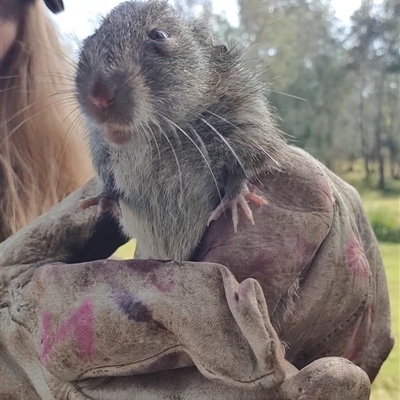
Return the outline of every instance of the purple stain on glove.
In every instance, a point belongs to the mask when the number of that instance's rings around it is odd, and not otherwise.
[[[163,260],[156,260],[150,259],[152,260],[127,260],[125,263],[126,266],[130,268],[135,272],[142,275],[146,275],[153,272],[153,271],[158,269],[168,262],[169,261]]]
[[[157,288],[160,292],[168,292],[172,290],[175,286],[174,275],[174,269],[177,265],[177,262],[173,262],[166,260],[133,260],[129,265],[130,269],[131,268],[137,273],[146,278],[147,281]],[[167,264],[172,264],[168,267],[164,266]]]
[[[118,305],[128,318],[130,320],[137,322],[146,322],[151,320],[152,316],[148,308],[135,296],[128,291],[124,291],[115,295],[115,299]]]

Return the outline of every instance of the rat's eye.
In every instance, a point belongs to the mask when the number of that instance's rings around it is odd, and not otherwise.
[[[167,34],[164,32],[158,29],[152,29],[148,34],[149,38],[153,40],[163,40],[168,38]]]

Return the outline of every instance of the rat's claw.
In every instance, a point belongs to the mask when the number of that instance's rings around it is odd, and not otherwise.
[[[225,207],[227,207],[227,203],[229,203],[224,199],[222,199],[221,202],[211,214],[208,220],[207,225],[208,227],[211,222],[212,221],[218,219],[220,216],[224,211]]]
[[[110,213],[114,218],[119,219],[121,216],[121,211],[117,201],[110,197],[103,195],[99,195],[99,196],[87,199],[83,201],[80,205],[80,209],[85,209],[92,206],[97,205],[97,210],[96,217],[99,218],[102,214],[106,213]]]
[[[208,221],[207,226],[209,226],[210,222],[214,220],[218,219],[225,209],[231,209],[234,228],[235,233],[237,233],[237,228],[239,220],[238,205],[242,209],[246,217],[255,225],[255,223],[252,212],[249,206],[247,201],[251,201],[259,205],[267,204],[267,201],[262,197],[250,191],[248,185],[244,183],[241,193],[236,196],[232,199],[223,198],[221,202],[217,207],[211,214]]]
[[[244,192],[243,196],[246,200],[251,201],[259,205],[266,204],[268,204],[267,200],[260,196],[252,192],[249,191],[245,193]]]
[[[237,204],[241,207],[247,218],[251,221],[253,225],[255,225],[253,215],[251,210],[246,200],[246,197],[243,195],[239,195],[237,199]]]
[[[232,217],[234,228],[234,232],[237,233],[237,228],[239,220],[239,216],[238,211],[237,202],[234,201],[232,207]]]
[[[97,217],[100,217],[101,214],[109,212],[114,218],[119,219],[121,216],[121,210],[117,202],[113,199],[108,197],[102,196],[99,199],[97,211]]]

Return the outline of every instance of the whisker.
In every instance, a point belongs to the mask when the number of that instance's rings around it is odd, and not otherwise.
[[[30,108],[37,104],[37,102],[34,102],[23,108],[18,111],[3,123],[2,122],[1,127],[4,127],[9,124],[9,123],[20,115],[22,114]]]
[[[20,75],[0,75],[0,80],[7,79],[19,78],[20,77],[24,75],[22,74],[18,74]]]
[[[23,85],[16,85],[18,86],[13,86],[2,89],[0,89],[0,93],[3,93],[12,90],[20,89],[20,93],[36,93],[38,89],[23,89]],[[77,92],[72,89],[67,89],[63,90],[59,90],[53,94],[46,97],[50,97],[57,94],[62,94],[75,93]],[[41,85],[53,84],[51,82],[37,82]]]
[[[139,137],[139,139],[144,139],[145,141],[149,141],[148,140],[144,134],[143,133],[143,127],[141,123],[140,122],[137,126],[137,128],[135,130],[137,133]],[[139,141],[140,143],[140,140]]]
[[[73,80],[76,68],[76,64],[73,71],[66,70],[65,72],[59,71],[56,72],[52,71],[48,71],[40,72],[39,71],[38,76],[44,75],[42,76],[49,76],[56,77],[67,78],[71,80]]]
[[[208,151],[205,146],[204,142],[200,136],[197,132],[192,126],[191,129],[191,130],[196,137],[200,143],[201,149],[206,157],[208,161],[209,163],[210,161],[210,159]]]
[[[213,179],[221,202],[222,202],[222,198],[218,185],[217,181],[210,165],[205,156],[201,151],[201,150],[189,135],[180,127],[167,117],[163,115],[162,115],[168,122],[174,126],[188,138],[196,148],[199,152],[200,154],[203,158],[210,172]]]
[[[61,165],[61,161],[66,149],[68,145],[68,141],[70,140],[72,136],[69,136],[69,133],[72,128],[83,118],[83,115],[82,114],[78,114],[78,115],[71,124],[66,133],[65,132],[66,140],[66,141],[61,154],[60,157],[60,162],[58,163],[58,167],[56,175],[58,177],[60,171]]]
[[[178,169],[179,176],[180,180],[180,187],[181,193],[180,202],[179,206],[181,207],[182,206],[183,198],[183,183],[181,170],[178,158],[175,150],[171,142],[166,134],[162,128],[161,131],[163,135],[168,142],[174,154],[174,155]]]
[[[147,122],[142,121],[140,124],[138,129],[136,130],[140,131],[148,145],[151,146],[151,138],[148,136],[152,135],[150,134],[150,130],[151,130]]]
[[[13,86],[6,88],[0,90],[0,93],[3,93],[11,90],[18,89],[19,89],[23,86],[19,85],[17,86]],[[29,91],[24,91],[27,92]]]
[[[146,122],[148,129],[148,133],[149,131],[155,144],[157,149],[159,159],[160,165],[161,163],[161,154],[159,146],[155,135],[153,131],[150,126]],[[162,130],[162,129],[158,124],[158,129]]]
[[[292,98],[306,102],[307,102],[307,100],[302,98],[298,97],[297,96],[282,92],[270,89],[270,92],[276,93],[282,95]]]
[[[75,42],[78,48],[81,46],[81,42],[77,36],[75,32],[71,32],[70,34],[72,38]]]
[[[66,97],[66,99],[71,99],[76,100],[76,92],[72,91],[58,91],[56,92],[51,94],[46,97],[53,97],[59,95],[61,95],[70,94],[74,96],[70,97]]]
[[[26,119],[19,124],[10,131],[7,137],[5,137],[1,144],[2,145],[4,145],[5,142],[10,139],[17,130],[24,124],[29,121],[36,116],[40,114],[41,113],[36,113],[38,114],[35,114]]]
[[[281,165],[268,153],[266,149],[265,149],[252,139],[248,137],[249,140],[261,151],[277,165],[278,170],[282,172],[280,168],[281,168]],[[214,113],[209,110],[207,110],[205,111],[219,118],[228,123],[232,126],[239,130],[239,131],[243,132],[239,127],[228,120],[219,115]]]
[[[181,144],[180,137],[177,133],[175,129],[173,129],[172,132],[170,132],[173,136],[174,140],[177,142],[179,147],[177,148],[181,148]],[[153,101],[155,101],[161,103],[163,105],[164,105],[164,101],[160,98],[157,98],[151,97]],[[162,129],[161,127],[160,129]]]
[[[72,114],[73,112],[78,111],[79,111],[79,107],[75,107],[71,112],[69,112],[62,122],[61,125],[62,126]]]
[[[61,73],[63,72],[58,73],[50,72],[39,72],[31,73],[27,72],[26,74],[12,75],[4,75],[0,76],[0,80],[6,80],[20,78],[24,76],[30,76],[34,75],[36,77],[50,77],[59,78],[73,82],[75,81],[74,74],[69,72],[65,74]],[[48,83],[52,83],[54,82],[50,82]],[[74,69],[76,68],[75,66]]]
[[[68,55],[61,51],[58,51],[58,49],[50,47],[52,46],[50,42],[45,42],[51,46],[49,47],[42,44],[39,44],[41,47],[51,52],[55,55],[57,56],[64,61],[74,69],[76,68],[76,64],[73,59],[71,59]]]
[[[63,98],[61,101],[58,101],[48,105],[44,107],[38,112],[30,116],[20,123],[9,132],[8,136],[4,138],[4,139],[1,143],[3,146],[5,142],[10,139],[13,134],[24,124],[39,115],[44,111],[50,107],[57,105],[63,104],[63,103],[67,104]],[[33,103],[21,111],[15,116],[10,120],[3,125],[4,126],[19,115],[23,113],[25,111],[30,107],[37,103]]]
[[[228,142],[218,131],[215,127],[206,120],[203,118],[200,119],[213,130],[220,138],[223,141],[234,156],[238,162],[244,173],[246,177],[247,175],[246,171],[241,161],[232,147]]]
[[[4,127],[7,125],[20,115],[35,105],[39,103],[36,101],[19,110],[15,113],[8,119],[0,125],[0,127]],[[50,106],[59,104],[61,102],[66,101],[71,102],[71,104],[76,101],[75,97],[65,97],[52,103],[42,109],[46,109]],[[46,96],[44,99],[52,97],[58,94],[59,93],[55,92],[50,95]],[[30,91],[23,91],[21,92],[28,93],[32,91]]]

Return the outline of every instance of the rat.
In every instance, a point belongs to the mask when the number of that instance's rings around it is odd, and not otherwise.
[[[239,208],[254,225],[254,220],[248,201],[262,206],[267,201],[255,193],[260,175],[282,169],[287,161],[286,150],[287,145],[275,123],[265,95],[265,88],[255,73],[246,67],[242,50],[215,43],[207,25],[199,19],[186,21],[164,0],[139,1],[134,0],[118,4],[104,19],[94,34],[85,39],[80,52],[75,79],[77,98],[88,125],[88,142],[93,164],[102,186],[97,197],[85,201],[83,208],[97,204],[99,213],[108,211],[117,217],[121,216],[121,225],[126,233],[137,240],[136,257],[149,257],[180,260],[189,260],[198,246],[210,222],[219,218],[225,210],[231,209],[235,233],[239,222]]]

